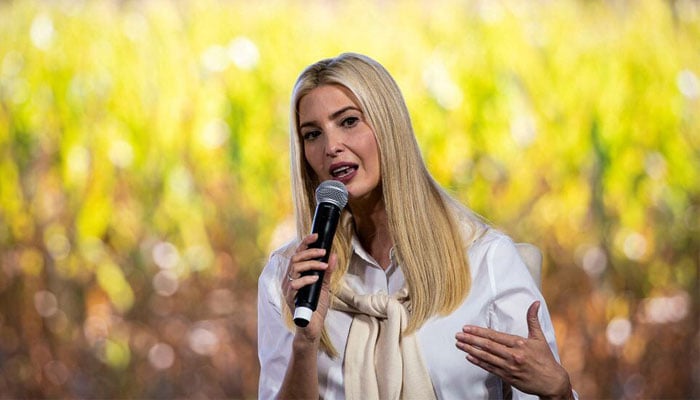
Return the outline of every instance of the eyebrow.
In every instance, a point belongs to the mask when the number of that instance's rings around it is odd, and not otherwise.
[[[334,112],[330,115],[330,119],[334,119],[346,112],[346,111],[351,110],[362,111],[356,107],[352,105],[348,106],[344,107]],[[302,123],[304,124],[300,124],[299,129],[310,126],[314,126],[316,125],[315,121],[309,121],[307,122]]]

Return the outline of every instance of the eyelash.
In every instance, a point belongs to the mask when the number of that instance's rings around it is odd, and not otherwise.
[[[306,141],[312,140],[319,136],[322,133],[319,131],[311,131],[304,133],[302,136],[303,140]]]
[[[360,118],[355,116],[351,116],[343,119],[340,124],[343,127],[347,128],[351,128],[355,126],[360,120]],[[317,130],[313,130],[302,134],[302,139],[305,141],[309,141],[314,139],[321,135],[321,131]]]
[[[357,124],[358,121],[359,123],[359,118],[354,116],[350,116],[342,120],[341,125],[347,127],[352,127]]]

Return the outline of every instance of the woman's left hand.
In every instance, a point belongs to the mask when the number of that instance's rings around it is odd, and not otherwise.
[[[543,398],[556,398],[567,399],[574,398],[568,373],[555,359],[541,329],[537,315],[540,305],[540,301],[535,301],[529,308],[527,312],[528,338],[515,336],[476,326],[464,326],[461,332],[456,334],[456,346],[461,350],[467,353],[467,360],[485,370],[501,377],[503,381],[523,392],[538,395]]]

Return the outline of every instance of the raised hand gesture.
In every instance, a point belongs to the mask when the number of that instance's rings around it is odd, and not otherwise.
[[[573,399],[573,394],[568,374],[564,368],[558,363],[551,351],[539,323],[538,316],[540,301],[534,301],[528,309],[527,314],[528,338],[502,333],[491,329],[468,325],[464,326],[461,332],[456,334],[456,346],[467,354],[465,359],[489,372],[499,376],[505,382],[523,392],[537,395],[542,398],[553,399]]]

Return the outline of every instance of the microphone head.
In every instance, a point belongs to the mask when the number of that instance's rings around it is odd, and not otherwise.
[[[346,206],[348,199],[348,193],[344,184],[335,180],[326,180],[318,186],[315,193],[317,205],[323,202],[334,204],[342,210]]]

